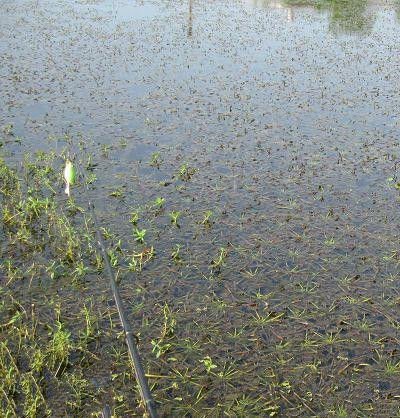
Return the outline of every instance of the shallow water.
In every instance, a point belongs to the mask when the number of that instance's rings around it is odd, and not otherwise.
[[[288,317],[277,332],[295,341],[306,330],[320,334],[341,332],[353,336],[338,352],[367,361],[373,350],[366,341],[359,341],[349,326],[367,312],[373,323],[380,324],[375,333],[389,341],[382,349],[387,356],[390,352],[398,361],[398,329],[381,318],[398,318],[398,192],[395,187],[399,155],[399,127],[400,10],[398,2],[330,2],[294,4],[268,1],[78,1],[69,2],[17,0],[0,3],[0,56],[1,64],[0,126],[10,124],[22,143],[8,143],[5,152],[9,161],[18,162],[24,153],[68,149],[79,161],[84,159],[77,144],[82,137],[97,166],[96,201],[102,221],[134,248],[128,220],[130,210],[162,196],[167,200],[162,214],[145,221],[149,245],[155,245],[158,257],[141,278],[149,293],[180,308],[187,302],[193,311],[185,310],[180,323],[183,335],[196,335],[192,318],[200,311],[198,321],[211,322],[222,333],[247,323],[257,309],[245,300],[258,292],[273,295],[269,306]],[[363,377],[365,386],[360,388],[346,375],[345,394],[331,395],[333,404],[351,393],[359,404],[372,399],[379,377],[380,370]],[[210,263],[222,246],[229,254],[216,282],[210,282]],[[230,314],[225,314],[226,327],[208,305],[217,297],[235,304]],[[375,403],[388,401],[387,417],[395,411],[396,403],[388,394],[399,394],[399,385],[395,378]],[[248,355],[247,360],[266,365],[274,351],[269,344]],[[189,182],[179,181],[175,175],[184,162],[197,170]],[[169,255],[175,243],[182,245],[185,263],[176,268]],[[197,224],[207,209],[214,211],[212,228],[206,229]],[[302,324],[291,318],[290,311],[298,309],[313,312]],[[171,227],[168,214],[172,210],[181,210],[180,229]],[[133,298],[131,278],[122,282],[125,298]],[[152,153],[159,152],[163,161],[159,168],[149,166]],[[294,366],[308,356],[295,344]],[[338,353],[329,353],[330,367],[334,376]],[[124,196],[118,200],[108,195],[119,186]],[[324,384],[317,383],[314,389],[324,395]],[[314,401],[316,411],[323,411],[322,401]],[[222,388],[210,401],[226,392]],[[246,341],[253,341],[250,329]],[[151,320],[151,306],[146,313]],[[246,381],[240,390],[246,392]]]

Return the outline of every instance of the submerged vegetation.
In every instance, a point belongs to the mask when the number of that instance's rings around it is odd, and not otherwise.
[[[400,369],[400,359],[397,351],[399,326],[396,316],[397,299],[385,295],[363,296],[360,278],[348,277],[335,281],[339,293],[331,300],[324,295],[324,280],[295,278],[302,272],[300,266],[280,267],[280,273],[293,278],[282,288],[252,291],[260,276],[260,267],[251,267],[262,255],[263,249],[257,243],[238,246],[230,244],[216,249],[209,262],[209,273],[203,272],[205,293],[199,293],[197,286],[189,287],[188,277],[206,253],[194,255],[194,250],[176,243],[168,255],[152,238],[169,225],[165,214],[153,211],[151,200],[139,217],[137,211],[127,211],[126,228],[148,222],[150,247],[143,247],[146,229],[134,228],[134,238],[126,242],[109,228],[102,228],[102,235],[108,242],[110,260],[117,272],[125,296],[130,303],[131,319],[140,338],[142,354],[153,393],[163,415],[186,416],[286,416],[302,411],[315,417],[324,411],[333,416],[346,416],[355,411],[362,416],[369,416],[378,410],[397,411],[398,395],[392,392],[397,386]],[[116,416],[141,414],[142,408],[118,324],[115,308],[108,304],[110,297],[101,259],[95,250],[93,225],[85,209],[75,211],[68,208],[84,206],[84,198],[65,200],[59,190],[63,186],[59,174],[60,158],[53,154],[38,153],[34,160],[27,159],[19,172],[2,161],[0,166],[3,245],[1,249],[1,343],[0,350],[1,406],[7,416],[99,415],[106,400],[113,408]],[[212,240],[211,211],[207,210],[192,224]],[[232,268],[244,277],[239,283],[226,282],[225,276]],[[143,281],[153,267],[160,275],[152,285]],[[171,210],[169,222],[176,223],[180,212]],[[178,295],[174,290],[180,281],[186,290]],[[357,387],[357,400],[345,400]],[[369,400],[358,397],[362,393],[371,393]],[[171,229],[171,233],[179,237],[181,229]],[[288,256],[296,260],[300,253],[294,252]],[[172,257],[174,267],[170,267],[166,257]],[[129,271],[139,276],[132,282]]]

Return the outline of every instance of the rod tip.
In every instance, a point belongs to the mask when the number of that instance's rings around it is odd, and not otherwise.
[[[111,418],[112,414],[111,416],[111,410],[109,405],[107,403],[103,409],[102,414],[102,418]]]

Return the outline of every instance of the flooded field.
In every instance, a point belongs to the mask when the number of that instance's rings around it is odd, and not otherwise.
[[[337,0],[263,1],[242,0],[144,1],[132,0],[3,0],[0,4],[0,399],[0,417],[98,417],[107,403],[116,417],[144,416],[143,409],[104,265],[96,249],[95,228],[86,205],[92,198],[132,327],[139,339],[139,350],[160,417],[400,417],[399,226],[400,155],[399,82],[400,56],[400,3],[396,1]],[[62,173],[66,158],[71,158],[80,175],[69,200],[64,193]]]

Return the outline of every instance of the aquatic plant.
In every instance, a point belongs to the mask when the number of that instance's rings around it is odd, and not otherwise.
[[[171,221],[172,224],[178,226],[178,220],[181,215],[181,212],[179,211],[171,211],[169,214]]]
[[[134,228],[133,233],[136,241],[140,243],[144,243],[145,238],[146,234],[146,229],[142,229]]]

